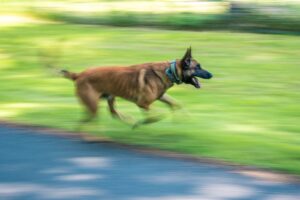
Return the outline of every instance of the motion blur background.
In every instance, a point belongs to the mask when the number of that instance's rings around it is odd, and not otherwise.
[[[164,113],[169,116],[163,121],[132,131],[129,126],[112,119],[108,112],[106,102],[101,102],[99,120],[84,127],[84,131],[94,135],[102,135],[122,142],[142,145],[220,159],[242,164],[251,165],[278,170],[300,175],[300,67],[300,2],[296,0],[277,1],[273,0],[208,1],[98,1],[69,0],[61,1],[35,0],[18,1],[1,0],[0,5],[0,120],[52,127],[68,130],[74,130],[83,114],[83,111],[74,95],[73,83],[56,75],[53,69],[45,67],[46,63],[77,72],[92,66],[124,65],[171,60],[182,57],[187,47],[192,46],[194,58],[201,62],[203,67],[214,74],[214,78],[210,80],[201,80],[203,89],[197,90],[189,85],[176,86],[169,90],[169,94],[179,101],[184,108],[171,114],[167,107],[158,102],[153,105],[154,112]],[[118,99],[117,108],[122,112],[140,119],[142,115],[137,107],[129,102]]]

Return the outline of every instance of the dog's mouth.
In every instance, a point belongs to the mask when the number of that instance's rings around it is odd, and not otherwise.
[[[198,79],[197,78],[197,77],[205,79],[209,79],[212,78],[213,75],[207,71],[202,69],[197,69],[193,75],[192,76],[191,78],[190,76],[189,83],[192,84],[195,88],[199,88],[197,89],[201,88],[201,85]]]
[[[195,77],[190,78],[192,79],[190,80],[192,85],[194,85],[194,87],[199,89],[200,87],[201,89],[201,85],[198,79],[194,76]]]

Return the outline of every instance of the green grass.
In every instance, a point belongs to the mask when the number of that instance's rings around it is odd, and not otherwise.
[[[74,130],[83,114],[83,111],[74,95],[73,82],[54,76],[52,72],[43,68],[39,62],[37,55],[37,48],[43,48],[53,52],[61,51],[60,66],[75,71],[80,71],[90,66],[127,65],[148,62],[169,60],[182,57],[187,46],[192,45],[194,57],[207,69],[215,75],[212,80],[202,80],[202,89],[198,90],[188,85],[175,86],[167,92],[179,101],[185,108],[174,113],[164,120],[154,124],[142,127],[134,131],[128,126],[111,118],[107,110],[106,102],[102,101],[99,121],[84,127],[84,130],[97,135],[103,135],[118,141],[177,151],[202,156],[217,158],[238,163],[280,170],[295,174],[300,174],[300,110],[299,51],[300,41],[298,36],[221,32],[196,32],[133,28],[116,28],[101,26],[86,26],[55,24],[43,24],[39,25],[12,27],[0,27],[0,80],[0,119],[59,128],[67,130]],[[118,98],[117,109],[140,120],[142,116],[137,106]],[[158,102],[152,106],[156,112],[170,113],[168,108]]]
[[[161,14],[153,13],[147,13],[121,12],[112,12],[89,15],[79,15],[75,13],[69,13],[50,11],[34,11],[33,13],[39,17],[52,20],[59,21],[76,24],[99,25],[108,25],[126,27],[130,26],[137,27],[155,27],[167,29],[187,29],[191,30],[216,29],[224,28],[224,26],[227,22],[225,18],[224,14],[209,14],[187,13],[165,13]]]
[[[145,6],[140,5],[148,1],[141,2],[128,0],[124,1],[82,1],[70,0],[66,1],[31,0],[27,1],[13,0],[4,0],[0,9],[0,13],[5,14],[10,13],[21,14],[68,23],[77,24],[100,25],[108,25],[126,27],[155,27],[167,29],[198,30],[236,30],[246,32],[281,33],[292,34],[300,34],[300,5],[298,2],[286,1],[282,2],[249,0],[245,1],[218,1],[214,0],[210,1],[203,1],[209,4],[194,6],[189,3],[179,6],[169,1],[160,1],[164,6],[157,6],[154,10],[151,2]]]
[[[130,26],[139,27],[157,27],[167,29],[198,30],[235,30],[247,32],[283,33],[295,34],[299,35],[300,29],[300,7],[299,3],[278,3],[270,2],[268,3],[264,1],[260,2],[228,1],[214,2],[215,10],[211,12],[200,12],[200,9],[188,10],[173,12],[157,12],[151,8],[142,12],[137,12],[137,10],[126,10],[126,8],[117,10],[114,9],[103,11],[99,8],[89,12],[83,12],[79,9],[70,9],[70,4],[63,6],[57,6],[57,8],[53,8],[37,4],[27,8],[31,14],[47,19],[76,24],[103,25],[121,26],[126,27]],[[167,11],[172,11],[172,3]],[[231,2],[236,2],[235,4]]]

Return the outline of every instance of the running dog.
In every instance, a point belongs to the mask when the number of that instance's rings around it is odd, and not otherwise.
[[[207,79],[212,78],[212,74],[202,68],[199,62],[192,58],[192,51],[190,46],[186,52],[182,59],[177,59],[171,62],[163,62],[139,64],[127,67],[122,66],[108,67],[102,67],[90,68],[80,73],[75,73],[64,70],[61,71],[63,76],[74,81],[76,88],[76,93],[83,105],[87,108],[88,116],[84,121],[89,121],[97,116],[98,102],[101,97],[107,99],[110,111],[113,116],[122,119],[122,115],[114,108],[115,97],[120,97],[128,100],[134,103],[145,111],[149,111],[149,107],[154,101],[158,100],[167,104],[172,108],[176,108],[178,105],[169,97],[164,93],[175,84],[182,84],[180,83],[190,84],[197,88],[201,87],[200,83],[196,77]],[[149,117],[136,123],[134,127],[144,124],[152,123],[158,121],[158,118]]]

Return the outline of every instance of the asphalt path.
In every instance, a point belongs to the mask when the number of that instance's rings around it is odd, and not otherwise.
[[[261,180],[235,173],[230,167],[205,164],[162,157],[142,153],[107,143],[87,143],[80,140],[38,133],[27,129],[13,128],[0,126],[0,200],[41,200],[45,199],[100,200],[209,200],[226,200],[230,199],[257,200],[300,200],[300,185],[295,183],[284,183]]]

